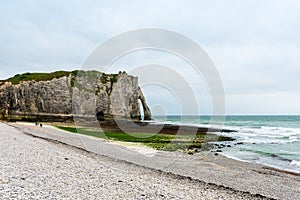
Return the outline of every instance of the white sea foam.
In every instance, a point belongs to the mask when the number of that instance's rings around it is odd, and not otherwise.
[[[300,167],[300,161],[292,160],[291,163],[291,165]]]
[[[254,128],[243,126],[244,127],[236,126],[231,126],[223,125],[225,126],[209,124],[204,124],[190,123],[178,121],[177,122],[171,121],[166,121],[162,122],[158,121],[153,121],[150,123],[157,124],[162,124],[183,125],[206,128],[221,128],[229,130],[238,131],[234,133],[225,133],[223,132],[218,134],[225,136],[233,137],[240,141],[244,143],[269,144],[278,144],[291,143],[296,142],[300,140],[300,129],[298,128],[273,127],[263,126]]]
[[[299,141],[300,137],[300,129],[293,128],[275,127],[263,127],[259,128],[237,127],[227,127],[226,125],[225,129],[228,129],[237,131],[237,133],[226,133],[225,132],[226,136],[230,136],[235,138],[240,141],[246,143],[268,144],[276,144],[291,143]],[[224,133],[221,134],[224,135]]]

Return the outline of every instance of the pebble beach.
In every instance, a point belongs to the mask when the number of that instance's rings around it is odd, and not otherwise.
[[[64,140],[63,134],[70,136],[70,133],[46,127],[37,127],[20,124],[14,124],[0,123],[0,144],[1,152],[0,161],[1,165],[0,176],[0,199],[273,199],[300,199],[300,178],[298,174],[292,174],[255,165],[231,160],[220,155],[210,154],[195,156],[183,155],[179,163],[166,166],[155,165],[150,161],[140,159],[131,152],[133,148],[120,147],[122,151],[109,154],[102,154],[99,149],[86,149],[69,138]],[[113,151],[118,145],[106,142],[104,146]],[[156,159],[162,159],[164,155],[175,156],[178,152],[174,154],[163,151]],[[199,168],[198,173],[192,171]],[[255,185],[248,185],[253,183],[257,180]]]

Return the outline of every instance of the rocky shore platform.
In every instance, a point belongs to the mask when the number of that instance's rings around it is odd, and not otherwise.
[[[299,174],[287,172],[260,165],[233,160],[216,153],[208,152],[202,152],[191,156],[180,152],[170,152],[158,151],[140,146],[131,146],[78,134],[71,133],[47,126],[42,127],[24,123],[0,123],[0,144],[1,152],[0,161],[1,165],[0,176],[0,199],[300,199],[300,178]]]
[[[180,134],[186,135],[193,134],[201,134],[227,132],[237,132],[234,130],[225,129],[220,126],[212,127],[202,127],[182,125],[170,124],[160,124],[149,121],[148,122],[137,120],[136,121],[132,120],[128,120],[122,119],[118,120],[114,119],[102,121],[95,121],[94,118],[89,118],[82,120],[78,117],[75,123],[78,127],[93,127],[97,128],[100,126],[103,131],[108,132],[125,132],[129,132],[152,133],[156,133],[173,135]],[[66,123],[69,125],[74,126],[74,123]]]

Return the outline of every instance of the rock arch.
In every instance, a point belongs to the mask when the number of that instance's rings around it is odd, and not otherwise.
[[[151,112],[148,106],[147,105],[146,100],[139,86],[138,89],[138,100],[139,98],[142,104],[144,115],[144,120],[152,120],[151,116]]]

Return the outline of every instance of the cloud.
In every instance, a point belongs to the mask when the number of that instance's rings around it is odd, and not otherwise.
[[[271,0],[255,1],[249,0],[241,1],[237,0],[227,1],[173,1],[169,0],[161,1],[103,1],[81,0],[67,1],[50,0],[40,1],[35,0],[27,1],[1,1],[0,6],[0,56],[0,80],[15,74],[30,71],[51,71],[63,69],[68,70],[79,68],[83,61],[95,47],[116,34],[138,28],[153,27],[174,30],[186,35],[203,46],[218,68],[226,91],[229,113],[270,113],[299,114],[300,112],[292,107],[300,107],[299,87],[300,39],[299,13],[300,7],[300,2],[295,0],[282,1],[278,0]],[[172,57],[161,54],[160,55],[138,56],[141,63],[152,63],[148,60],[156,60],[169,65],[180,66],[182,63]],[[189,70],[183,70],[191,85],[197,92],[202,93],[196,86],[200,84]],[[129,68],[138,64],[131,59],[123,59],[123,64],[118,62],[122,67],[126,64]],[[156,102],[156,97],[149,97],[150,101]],[[251,106],[246,106],[248,101]],[[170,105],[168,110],[173,109]]]
[[[223,46],[208,48],[208,50],[220,73],[226,86],[231,89],[227,92],[230,94],[238,92],[239,93],[246,93],[261,92],[265,93],[277,91],[286,91],[295,92],[300,90],[298,86],[299,81],[298,76],[300,72],[299,64],[300,62],[299,46],[292,44],[259,44],[251,44],[253,45]]]
[[[300,95],[295,93],[283,92],[272,92],[274,93],[260,94],[251,95],[253,94],[241,94],[231,95],[227,96],[227,101],[226,110],[227,114],[254,114],[252,115],[259,114],[281,115],[290,114],[296,114],[300,113],[299,104]]]

